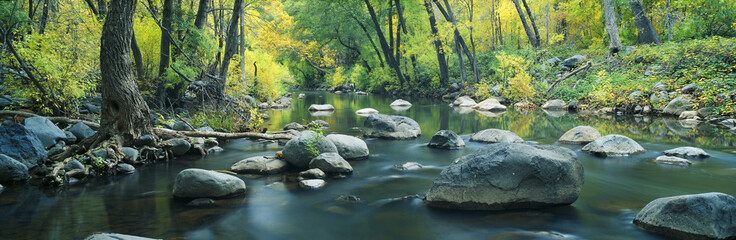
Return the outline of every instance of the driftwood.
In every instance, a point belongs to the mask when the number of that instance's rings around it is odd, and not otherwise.
[[[566,74],[556,80],[552,84],[548,89],[545,94],[545,95],[549,95],[549,94],[554,88],[557,84],[566,79],[582,71],[591,67],[592,65],[591,61],[588,61],[586,64],[578,68],[573,71]]]
[[[52,122],[57,123],[62,123],[66,124],[71,125],[81,122],[93,129],[98,130],[100,126],[99,123],[89,121],[85,120],[75,119],[64,117],[45,117]],[[35,117],[39,117],[41,116],[32,113],[17,111],[12,111],[2,110],[0,112],[0,116],[18,116],[26,118]]]

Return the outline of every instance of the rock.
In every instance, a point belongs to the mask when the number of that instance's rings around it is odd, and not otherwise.
[[[64,141],[67,145],[71,145],[76,143],[78,139],[77,138],[74,134],[68,131],[64,131],[65,137]]]
[[[208,126],[204,126],[204,127],[197,128],[196,130],[200,132],[214,132],[216,131],[212,128]]]
[[[637,56],[635,59],[635,63],[640,63],[644,62],[644,58],[641,56]]]
[[[469,155],[460,158],[441,172],[439,177],[435,179],[426,196],[425,203],[431,207],[470,210],[499,210],[537,208],[562,205],[568,205],[576,201],[580,193],[583,183],[583,166],[573,151],[569,149],[555,146],[532,145],[513,143],[500,143],[486,146]]]
[[[591,142],[596,139],[601,137],[601,134],[595,129],[589,126],[579,126],[574,128],[567,131],[566,133],[562,135],[558,141],[562,143],[575,144],[586,144]]]
[[[171,150],[174,156],[181,156],[187,153],[191,147],[191,145],[188,141],[181,139],[170,139],[166,141],[172,144]]]
[[[290,140],[288,141],[283,150],[284,159],[293,166],[299,169],[307,169],[313,158],[323,153],[337,153],[337,148],[332,142],[328,140],[322,135],[310,130],[307,130],[300,133]]]
[[[318,189],[323,187],[327,184],[326,183],[324,180],[320,179],[310,179],[306,180],[302,180],[299,182],[299,186],[302,188],[307,189]]]
[[[575,55],[566,59],[562,62],[562,65],[567,67],[571,69],[575,68],[578,64],[582,63],[585,59],[585,57],[581,55]]]
[[[417,170],[423,168],[424,166],[416,162],[406,162],[408,163],[394,165],[392,168],[392,169],[402,171],[406,171]]]
[[[560,75],[564,73],[564,72],[572,70],[570,67],[566,66],[562,66],[561,68],[562,72],[558,72],[558,74],[557,72],[558,76],[562,76]]]
[[[127,147],[123,147],[122,150],[122,152],[126,155],[129,160],[133,162],[137,162],[139,157],[139,151],[133,148]]]
[[[141,136],[137,139],[136,140],[134,144],[136,147],[151,146],[153,145],[155,141],[153,137],[153,136],[147,134]]]
[[[692,110],[693,106],[694,106],[691,102],[691,98],[684,96],[678,96],[678,97],[670,101],[666,106],[663,111],[664,114],[666,114],[678,116],[683,112],[685,111]]]
[[[178,121],[173,124],[172,129],[178,131],[193,131],[193,130],[189,125],[182,121]]]
[[[135,172],[135,167],[129,164],[123,163],[121,163],[117,165],[116,170],[118,173],[123,174],[130,174],[134,172]]]
[[[302,125],[298,123],[294,122],[288,124],[283,127],[283,130],[294,130],[301,131],[305,129],[306,128]]]
[[[47,148],[55,145],[57,141],[66,139],[66,134],[48,119],[44,117],[32,117],[24,119],[24,124],[27,130],[35,134],[41,142],[44,147]]]
[[[669,94],[665,91],[661,91],[657,93],[656,92],[651,95],[650,98],[650,102],[654,103],[663,102],[667,101],[669,98]]]
[[[427,145],[427,146],[432,148],[455,149],[465,148],[465,143],[462,138],[452,131],[450,130],[441,130],[434,134]]]
[[[493,98],[489,98],[473,106],[473,110],[474,109],[481,111],[506,111],[507,107],[499,103],[499,101]]]
[[[26,129],[24,125],[13,123],[15,124],[4,125],[0,126],[0,154],[4,154],[24,164],[29,169],[43,164],[47,157],[47,152],[38,138],[30,130]]]
[[[473,99],[468,96],[464,96],[457,98],[452,104],[453,106],[466,107],[472,107],[476,105],[477,104]]]
[[[323,130],[328,128],[329,126],[329,125],[326,121],[322,120],[315,120],[311,122],[305,126],[309,129],[316,129],[320,128],[323,129]]]
[[[652,112],[652,108],[648,105],[647,105],[643,107],[641,112],[644,114],[650,114]]]
[[[493,143],[523,143],[524,140],[514,133],[510,131],[497,129],[486,129],[472,135],[470,141],[474,142]]]
[[[104,159],[108,157],[108,153],[106,149],[100,149],[92,151],[92,155],[95,155],[93,156],[98,157]]]
[[[64,152],[64,148],[62,145],[58,144],[57,145],[53,145],[55,146],[51,148],[47,151],[47,156],[51,156],[62,153]],[[60,143],[64,143],[62,140]]]
[[[682,88],[681,91],[684,94],[691,94],[697,91],[698,89],[698,85],[695,83],[691,83]]]
[[[2,95],[0,95],[0,109],[5,109],[7,107],[11,106],[13,102],[12,101],[11,99],[6,97]]]
[[[68,171],[79,169],[84,170],[85,168],[85,167],[80,161],[76,160],[73,160],[69,162],[64,166],[64,168],[67,172]]]
[[[213,199],[209,198],[197,198],[187,203],[187,206],[197,207],[210,206],[215,204],[215,202]]]
[[[210,154],[212,154],[222,152],[224,151],[224,149],[218,146],[213,146],[215,147],[211,147],[207,149],[207,153]]]
[[[686,159],[670,156],[659,156],[653,161],[656,163],[672,165],[682,165],[686,166],[692,164],[692,162]]]
[[[654,65],[652,66],[647,68],[644,73],[644,76],[649,76],[658,74],[661,72],[662,68],[660,65]]]
[[[335,109],[333,105],[329,104],[312,104],[308,109],[308,111],[312,112],[317,111],[334,111]]]
[[[362,116],[367,116],[373,114],[378,114],[379,112],[378,110],[371,108],[363,108],[365,109],[361,109],[357,111],[356,110],[356,114]]]
[[[588,152],[606,157],[611,156],[625,156],[639,154],[646,152],[637,142],[625,136],[612,134],[601,137],[586,145],[582,149],[582,151]]]
[[[215,198],[228,196],[230,195],[244,193],[246,189],[244,181],[237,177],[227,174],[208,170],[191,168],[181,171],[176,177],[173,188],[173,196],[180,198]]]
[[[219,146],[219,143],[216,138],[206,138],[204,141],[204,145],[203,143],[204,148],[208,148],[207,149]]]
[[[0,192],[1,194],[4,190],[4,186],[0,184]]]
[[[369,150],[366,143],[362,140],[356,137],[347,135],[337,134],[331,134],[326,136],[326,139],[330,141],[334,144],[337,149],[338,154],[345,159],[355,159],[367,157],[369,156]]]
[[[298,95],[298,99],[302,99],[306,97],[307,96],[303,93],[301,93]]]
[[[309,168],[317,168],[321,170],[326,173],[351,173],[353,170],[352,166],[344,159],[338,154],[333,152],[328,152],[326,153],[322,153],[318,156],[311,160],[309,164]]]
[[[301,172],[300,171],[299,176],[306,179],[322,179],[326,177],[326,173],[321,170],[317,168],[312,168],[314,169],[309,169]]]
[[[550,100],[545,103],[542,107],[544,109],[556,110],[560,110],[565,108],[566,104],[563,100],[556,99],[554,100]]]
[[[700,118],[697,111],[684,111],[679,115],[679,119],[692,119],[699,120]]]
[[[0,154],[0,183],[7,183],[26,181],[29,177],[28,167],[22,163],[4,154]]]
[[[85,238],[85,240],[156,240],[154,239],[129,235],[112,233],[96,233]]]
[[[375,114],[369,116],[364,123],[364,133],[366,137],[373,137],[389,139],[406,139],[415,138],[422,134],[419,124],[417,122],[410,118],[402,116]]]
[[[694,147],[680,147],[676,148],[664,151],[664,154],[668,156],[674,156],[686,158],[706,158],[710,157],[710,155],[702,149]]]
[[[271,106],[267,103],[260,103],[258,106],[258,108],[263,109],[267,109]]]
[[[644,94],[643,93],[642,91],[634,91],[629,94],[628,98],[630,102],[638,102],[640,97]]]
[[[628,46],[624,49],[624,53],[628,54],[629,53],[630,53],[636,49],[636,47],[632,46]]]
[[[570,110],[577,110],[579,108],[580,104],[580,102],[576,100],[572,100],[574,101],[570,101],[567,105],[567,108]]]
[[[230,167],[231,171],[239,173],[254,174],[272,174],[279,173],[284,171],[288,168],[288,164],[286,161],[269,156],[255,156],[257,157],[252,157],[239,161]]]
[[[101,113],[101,107],[90,103],[84,103],[83,106],[83,108],[87,110],[89,113],[93,114],[97,114]]]
[[[458,83],[452,83],[450,87],[450,91],[453,92],[460,90],[460,87]]]
[[[76,136],[79,141],[80,141],[89,137],[90,137],[95,134],[95,131],[83,123],[79,122],[80,123],[75,124],[70,128],[67,130]]]
[[[390,106],[394,106],[398,107],[405,106],[411,106],[413,105],[409,102],[405,100],[401,99],[398,99],[396,100],[390,104]]]
[[[561,59],[557,57],[552,57],[554,58],[551,58],[545,61],[546,64],[555,65],[557,65],[560,61],[561,63]]]
[[[634,218],[633,223],[642,229],[675,239],[736,239],[736,198],[726,194],[713,192],[708,193],[667,197],[657,199],[647,204]]]
[[[722,121],[719,123],[723,126],[731,128],[736,128],[736,119],[727,119]]]
[[[652,88],[651,90],[652,92],[656,92],[667,91],[667,85],[665,83],[661,82],[657,82]]]
[[[527,100],[523,100],[519,102],[518,102],[513,105],[515,109],[520,110],[525,110],[534,108],[537,106],[532,102]]]

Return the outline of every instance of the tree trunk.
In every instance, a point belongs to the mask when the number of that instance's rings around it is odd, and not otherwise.
[[[525,8],[533,29],[534,30],[535,38],[536,43],[537,41],[537,46],[541,45],[540,44],[540,37],[538,29],[536,25],[536,21],[533,15],[529,6],[526,1],[527,0],[522,0],[524,7]]]
[[[107,13],[107,4],[106,0],[97,0],[98,4],[97,8],[98,12],[98,19],[102,20],[106,17]]]
[[[239,24],[239,28],[240,32],[239,37],[239,43],[240,41],[239,47],[240,51],[239,52],[240,57],[241,77],[241,81],[243,82],[243,86],[246,87],[247,86],[246,77],[246,72],[245,74],[246,67],[244,54],[245,52],[245,28],[244,11],[240,12]]]
[[[366,35],[372,46],[379,60],[381,68],[382,67],[384,67],[384,61],[379,50],[376,45],[372,38],[372,37],[363,23],[358,19],[355,16],[351,15],[351,18],[353,18],[363,31]]]
[[[447,64],[445,55],[442,49],[442,43],[439,37],[435,16],[430,0],[425,0],[424,3],[427,12],[431,30],[432,34],[433,41],[438,61],[440,73],[440,86],[442,87],[446,86],[449,81],[448,65]]]
[[[672,18],[670,6],[670,0],[667,0],[666,3],[666,13],[667,37],[667,41],[670,42],[672,41],[671,26],[672,28]]]
[[[170,49],[171,39],[167,33],[171,31],[173,12],[173,0],[164,0],[161,30],[160,54],[159,71],[158,73],[161,77],[165,72],[169,65],[170,61]]]
[[[388,22],[388,31],[389,39],[388,44],[389,42],[389,48],[393,55],[394,43],[393,24],[393,1],[389,1],[388,14],[387,20]]]
[[[135,62],[137,77],[137,79],[142,81],[144,77],[144,69],[143,65],[142,54],[139,47],[135,36],[135,32],[132,32],[131,42],[131,46],[132,54],[134,58]]]
[[[615,56],[619,51],[622,46],[616,22],[615,11],[615,7],[613,4],[612,0],[603,0],[604,16],[605,16],[606,30],[608,34],[610,43],[609,44],[609,56]]]
[[[403,86],[405,81],[404,77],[398,64],[391,51],[381,28],[374,10],[371,5],[369,0],[364,0],[366,6],[373,21],[375,30],[378,36],[381,47],[383,51],[384,56],[390,66],[396,73],[399,80],[401,86]]]
[[[635,23],[637,27],[638,31],[638,39],[641,44],[660,44],[661,40],[645,11],[642,4],[639,0],[630,0],[629,3],[631,7],[632,13],[635,19]]]
[[[40,21],[39,32],[40,34],[44,34],[46,26],[47,21],[48,21],[50,2],[49,0],[44,0],[43,4],[42,15]]]
[[[402,30],[403,34],[408,36],[408,30],[407,30],[405,18],[403,16],[403,10],[400,0],[395,0],[395,4],[397,8],[397,13],[399,21],[399,24]],[[416,61],[417,63],[415,54],[411,54],[410,57],[411,63],[416,76],[418,76],[417,72]],[[397,59],[400,59],[400,52],[397,51]]]
[[[434,0],[436,5],[447,21],[453,23],[454,32],[454,36],[456,44],[456,49],[459,59],[462,81],[465,82],[467,78],[466,75],[466,71],[464,65],[464,59],[462,53],[464,52],[468,59],[471,66],[477,65],[474,58],[464,39],[460,33],[457,27],[457,22],[451,7],[448,0],[444,0],[445,6],[447,7],[443,7],[441,3],[438,2],[438,0]],[[476,82],[478,82],[478,74],[474,75]],[[474,69],[474,73],[476,72]]]
[[[136,84],[130,57],[131,41],[133,34],[133,20],[137,0],[111,0],[109,12],[103,27],[101,41],[100,60],[102,99],[101,128],[97,134],[99,138],[115,137],[120,141],[119,143],[126,146],[132,145],[135,139],[142,135],[151,134],[153,131],[150,119],[150,111],[140,94]]]
[[[233,11],[227,33],[224,57],[221,64],[220,69],[219,79],[214,93],[214,97],[217,98],[224,97],[224,89],[228,73],[228,69],[230,61],[233,56],[237,52],[238,48],[238,33],[239,17],[243,11],[243,0],[235,0],[233,7]]]
[[[520,5],[518,0],[512,0],[515,6],[521,21],[530,43],[533,47],[538,47],[538,43],[533,32],[533,31],[528,24],[525,17],[524,10],[522,10],[521,5]]]
[[[198,10],[196,15],[195,22],[194,24],[196,28],[201,30],[203,29],[206,22],[207,16],[207,14],[209,10],[209,4],[211,0],[200,0],[199,3]]]

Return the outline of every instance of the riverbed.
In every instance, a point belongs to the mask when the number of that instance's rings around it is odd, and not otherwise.
[[[639,116],[588,116],[567,112],[548,112],[544,111],[489,113],[450,107],[446,102],[430,99],[407,99],[415,105],[407,109],[394,109],[388,105],[395,99],[384,96],[306,92],[305,99],[294,99],[290,109],[270,111],[269,130],[277,130],[289,122],[307,123],[321,118],[331,126],[324,132],[360,136],[364,118],[354,113],[361,108],[374,108],[385,114],[409,116],[421,125],[422,136],[412,140],[364,139],[371,151],[368,159],[351,161],[355,173],[345,178],[327,179],[327,186],[318,190],[303,190],[296,187],[294,173],[267,176],[239,175],[247,182],[247,193],[243,196],[216,201],[214,206],[193,207],[171,197],[173,181],[179,171],[189,168],[225,170],[238,161],[252,156],[273,155],[283,147],[276,142],[240,139],[221,144],[226,151],[202,158],[188,158],[140,166],[134,174],[97,178],[73,183],[59,189],[20,184],[8,186],[0,195],[0,239],[81,239],[94,232],[111,232],[165,239],[526,239],[535,238],[608,239],[665,239],[639,229],[631,223],[638,210],[655,198],[717,191],[736,196],[736,135],[728,130],[716,128],[706,123],[693,127],[673,119]],[[576,152],[585,169],[585,181],[580,197],[573,205],[537,210],[482,212],[439,210],[426,207],[421,199],[441,170],[456,159],[486,145],[468,141],[471,134],[487,128],[510,130],[532,144],[551,144],[570,148]],[[641,144],[648,152],[637,156],[600,158],[581,151],[582,145],[557,144],[557,139],[566,131],[578,125],[590,125],[603,135],[616,134],[628,136]],[[665,150],[682,146],[692,146],[704,149],[712,157],[696,161],[689,167],[665,166],[651,161]],[[431,136],[442,128],[459,133],[468,146],[460,150],[439,150],[425,147]],[[308,113],[310,104],[334,104],[334,113]],[[394,171],[392,165],[418,161],[424,168],[413,171]],[[361,200],[345,201],[345,196],[354,196]]]

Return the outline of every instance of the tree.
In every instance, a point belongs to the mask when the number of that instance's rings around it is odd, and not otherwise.
[[[367,9],[371,17],[374,24],[374,28],[378,36],[381,47],[383,51],[383,54],[389,65],[396,73],[399,80],[401,86],[403,86],[405,79],[402,73],[398,63],[394,56],[390,47],[384,35],[375,12],[371,4],[370,5],[370,0],[364,0]]]
[[[652,23],[648,17],[643,7],[641,2],[638,0],[630,0],[629,2],[635,21],[638,31],[638,37],[639,43],[644,44],[660,44],[661,40]]]
[[[171,35],[166,32],[171,33],[172,20],[173,16],[173,0],[164,0],[163,8],[163,12],[161,26],[161,33],[160,54],[159,71],[158,73],[160,77],[165,73],[167,68],[169,67],[170,59],[170,45],[172,40]]]
[[[215,98],[220,98],[224,96],[224,89],[227,77],[229,64],[231,59],[235,54],[239,47],[238,38],[238,34],[239,18],[243,10],[243,0],[235,0],[233,7],[233,11],[228,28],[227,33],[225,51],[219,73],[219,80],[217,80],[213,94]]]
[[[442,42],[438,35],[438,31],[435,16],[430,0],[425,0],[424,3],[427,12],[431,30],[432,34],[433,41],[436,53],[439,66],[440,74],[440,85],[445,87],[449,80],[449,73],[445,55],[442,46]]]
[[[527,22],[525,17],[524,10],[522,10],[520,3],[519,5],[519,0],[512,0],[517,10],[518,14],[520,18],[525,31],[528,37],[529,41],[534,47],[538,47],[539,45],[538,39],[536,38],[534,33]]]
[[[611,0],[603,0],[603,5],[605,18],[606,28],[609,38],[609,56],[615,56],[619,51],[622,46],[619,36],[618,28],[616,23],[615,8]]]

